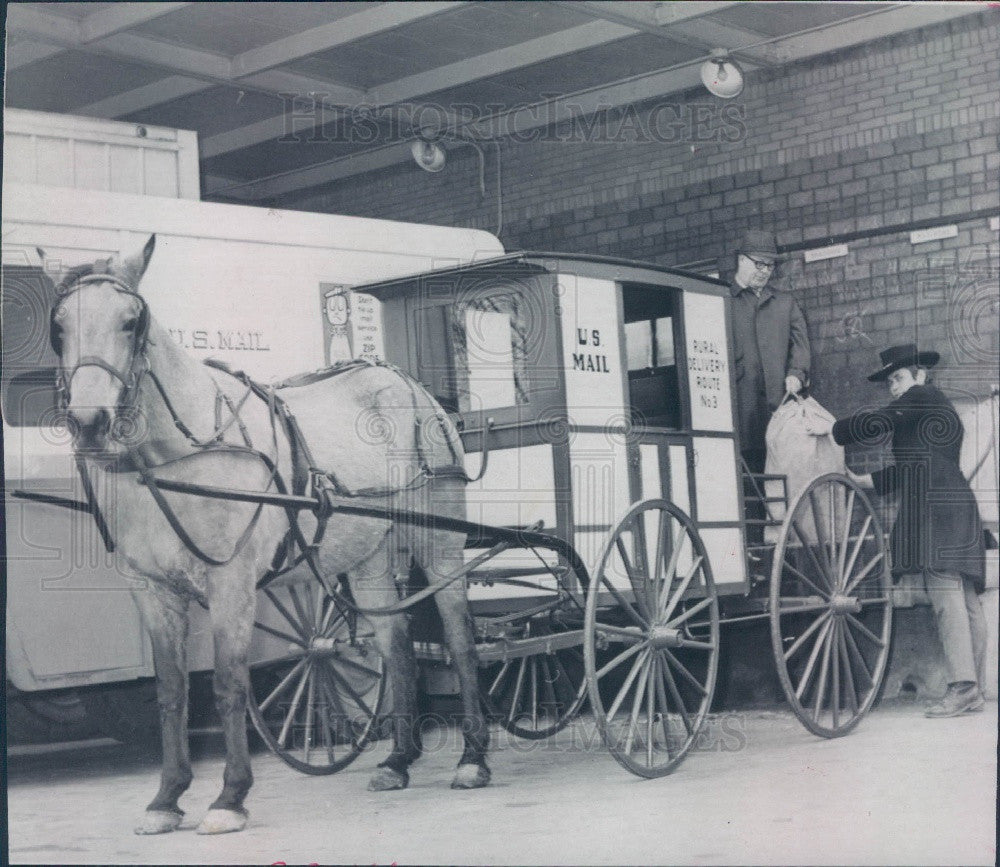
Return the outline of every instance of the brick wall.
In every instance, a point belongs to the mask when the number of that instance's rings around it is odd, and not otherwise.
[[[838,415],[885,396],[860,375],[877,366],[877,349],[913,338],[943,353],[939,383],[980,393],[998,377],[998,237],[988,218],[1000,212],[1000,22],[995,12],[987,12],[750,76],[740,99],[723,103],[698,90],[619,109],[502,141],[502,240],[508,249],[582,251],[730,271],[733,244],[745,226],[773,228],[780,244],[794,250],[775,278],[780,287],[795,292],[807,313],[815,352],[814,392]],[[487,148],[486,197],[478,195],[478,157],[470,147],[453,147],[445,171],[431,176],[411,163],[351,179],[274,203],[284,207],[498,230],[495,154]],[[913,224],[957,224],[957,237],[912,246],[908,232]],[[805,264],[801,249],[841,240],[848,234],[848,256]]]

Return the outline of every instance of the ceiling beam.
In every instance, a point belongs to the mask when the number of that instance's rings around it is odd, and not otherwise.
[[[214,53],[165,42],[121,30],[93,42],[87,42],[79,22],[41,11],[26,4],[9,4],[7,24],[9,32],[22,35],[32,40],[96,54],[155,68],[201,80],[206,87],[216,85],[234,86],[277,94],[285,92],[306,93],[322,93],[331,102],[353,105],[362,100],[364,95],[362,91],[333,82],[302,75],[273,70],[237,79],[232,73],[230,58]],[[113,23],[105,20],[103,27],[110,29]]]
[[[586,24],[450,64],[390,82],[368,91],[359,102],[375,106],[396,106],[400,115],[405,115],[412,108],[401,104],[412,98],[570,53],[623,38],[636,32],[634,28],[603,22],[591,22]],[[201,149],[203,158],[214,157],[280,137],[292,131],[289,126],[291,119],[283,114],[203,139]],[[305,111],[296,118],[295,134],[306,134],[315,126],[334,119],[335,113],[321,110],[318,105],[312,120]],[[456,124],[459,120],[450,115],[435,118]]]
[[[157,2],[135,3],[115,3],[102,10],[85,16],[79,23],[81,42],[90,43],[154,20],[167,14],[192,5],[190,2]]]
[[[153,106],[158,105],[202,91],[207,87],[203,80],[185,76],[171,75],[141,87],[122,92],[95,102],[75,107],[71,113],[94,117],[113,119],[145,110]]]
[[[668,69],[515,110],[478,123],[468,128],[469,133],[485,137],[519,133],[597,111],[654,98],[700,85],[699,60]],[[895,4],[876,11],[866,12],[841,22],[766,41],[785,63],[859,44],[881,37],[946,21],[980,11],[975,4]],[[261,180],[243,183],[213,178],[206,185],[205,194],[208,198],[214,193],[248,201],[270,199],[306,188],[409,161],[409,149],[404,145],[390,145]]]
[[[724,28],[716,24],[712,36],[705,36],[685,24],[700,24],[705,17],[722,11],[737,4],[729,2],[634,3],[627,0],[558,0],[568,7],[596,18],[626,24],[630,23],[644,32],[668,43],[691,45],[707,52],[715,48],[735,49],[740,43],[745,45],[760,40],[760,34],[734,28]],[[772,62],[766,55],[742,50],[731,53],[743,62],[757,65]]]
[[[11,71],[62,52],[63,48],[58,46],[48,45],[25,38],[19,39],[8,39],[5,61],[6,71],[9,75]]]
[[[606,22],[594,21],[526,41],[382,84],[369,90],[368,97],[374,104],[386,106],[403,102],[427,94],[506,72],[634,35],[636,27]]]
[[[315,27],[243,52],[232,58],[232,74],[236,77],[247,76],[291,62],[410,23],[463,6],[467,0],[448,0],[444,2],[420,2],[414,1],[405,3],[384,3],[337,19],[329,23]]]

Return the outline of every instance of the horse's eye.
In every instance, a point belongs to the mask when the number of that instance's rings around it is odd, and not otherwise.
[[[135,332],[138,322],[137,318],[130,318],[123,323],[122,329],[124,332],[128,332],[130,333]]]

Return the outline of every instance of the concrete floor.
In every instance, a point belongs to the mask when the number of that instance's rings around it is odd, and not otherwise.
[[[997,705],[991,701],[983,713],[947,720],[926,720],[916,705],[894,705],[874,711],[850,736],[829,742],[811,736],[784,710],[727,713],[711,721],[700,748],[671,777],[643,782],[619,767],[601,747],[591,720],[584,718],[549,742],[524,742],[498,732],[491,756],[494,784],[476,792],[453,792],[447,787],[460,750],[455,730],[440,729],[427,735],[428,753],[415,768],[410,790],[376,795],[365,790],[367,778],[387,746],[381,743],[344,772],[331,777],[306,777],[264,753],[254,757],[255,786],[247,802],[252,816],[244,833],[206,838],[192,831],[221,785],[222,756],[215,738],[199,746],[195,782],[181,803],[189,812],[179,831],[160,837],[134,837],[130,825],[157,788],[157,760],[109,741],[42,753],[38,748],[18,748],[8,757],[9,863],[285,863],[756,864],[993,864],[995,860]]]

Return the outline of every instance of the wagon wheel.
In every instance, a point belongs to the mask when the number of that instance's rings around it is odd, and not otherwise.
[[[782,526],[774,558],[770,590],[771,637],[779,678],[790,706],[808,730],[822,737],[840,737],[854,728],[876,700],[885,673],[890,647],[892,612],[890,567],[882,527],[871,502],[858,485],[840,474],[828,474],[815,478],[794,500]]]
[[[481,673],[481,692],[489,713],[509,732],[525,739],[544,739],[563,729],[578,714],[586,696],[583,655],[578,646],[511,659],[491,665]],[[526,622],[518,630],[517,638],[528,638],[560,634],[565,628],[553,625],[548,618],[536,618]]]
[[[481,695],[488,714],[509,732],[523,738],[537,740],[546,738],[560,731],[579,714],[587,693],[581,637],[573,646],[562,646],[559,637],[575,631],[578,637],[583,618],[582,593],[586,591],[588,579],[561,555],[559,585],[570,593],[563,606],[516,624],[509,637],[519,639],[552,636],[556,644],[555,648],[528,656],[513,658],[487,666],[480,674]]]
[[[264,635],[283,643],[284,655],[253,668],[247,709],[258,733],[273,752],[294,769],[313,775],[333,774],[350,764],[375,736],[385,689],[382,658],[376,650],[372,625],[334,600],[316,581],[265,588],[261,592],[255,626]]]
[[[684,512],[666,500],[648,500],[634,505],[614,530],[602,554],[596,577],[587,594],[584,652],[590,702],[605,744],[617,761],[638,776],[657,777],[671,772],[683,759],[698,737],[713,697],[719,654],[719,620],[718,601],[709,561],[697,528]]]

